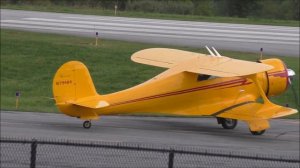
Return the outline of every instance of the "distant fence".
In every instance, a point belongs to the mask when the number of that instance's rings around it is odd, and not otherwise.
[[[185,150],[145,147],[115,143],[95,142],[91,143],[71,141],[48,141],[26,140],[21,140],[2,138],[1,141],[1,163],[0,167],[28,167],[32,168],[39,167],[85,167],[92,168],[96,167],[113,168],[117,167],[122,168],[144,168],[154,167],[160,168],[199,167],[203,168],[210,167],[237,167],[241,168],[246,167],[276,167],[280,168],[285,167],[295,167],[299,168],[300,164],[300,160],[294,158],[270,157],[255,155],[257,156],[234,154],[234,152],[229,153],[219,152],[212,152],[209,150]]]

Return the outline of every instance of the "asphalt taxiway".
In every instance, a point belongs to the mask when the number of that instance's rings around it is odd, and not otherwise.
[[[49,139],[68,140],[76,140],[112,142],[143,144],[149,144],[161,147],[186,147],[233,151],[251,153],[271,154],[285,156],[299,157],[299,120],[285,119],[277,119],[271,120],[271,127],[266,133],[261,136],[254,136],[250,133],[246,124],[240,121],[238,125],[234,130],[226,130],[221,127],[214,118],[192,118],[146,117],[124,116],[102,116],[99,121],[93,121],[92,129],[84,129],[82,126],[82,121],[78,119],[69,117],[62,114],[52,113],[24,112],[1,111],[1,137],[7,137],[24,139],[41,139],[45,140]]]

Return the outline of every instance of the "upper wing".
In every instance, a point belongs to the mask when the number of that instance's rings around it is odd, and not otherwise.
[[[135,53],[131,56],[132,61],[139,63],[156,66],[166,68],[170,68],[184,61],[189,60],[193,58],[195,58],[201,55],[201,56],[205,56],[205,54],[201,54],[185,51],[175,49],[159,48],[149,48],[151,49],[146,49],[139,51]]]
[[[159,48],[155,48],[149,49],[142,50],[133,54],[131,58],[134,61],[140,63],[167,68],[176,69],[176,72],[185,71],[195,73],[204,74],[222,77],[226,77],[243,76],[257,73],[267,71],[273,68],[272,66],[260,63],[253,62],[234,59],[227,57],[215,57],[203,54],[196,53],[185,51],[173,49]]]

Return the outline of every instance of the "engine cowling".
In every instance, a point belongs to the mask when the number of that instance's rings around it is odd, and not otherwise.
[[[260,74],[260,78],[262,83],[263,88],[267,96],[273,96],[278,95],[286,91],[289,85],[289,80],[288,71],[286,66],[284,62],[279,59],[273,59],[275,58],[271,59],[260,60],[261,63],[267,64],[273,66],[274,68],[264,73]]]

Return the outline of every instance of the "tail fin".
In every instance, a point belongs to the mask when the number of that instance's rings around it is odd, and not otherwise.
[[[62,103],[69,101],[75,101],[78,99],[86,97],[94,96],[98,95],[94,86],[92,79],[86,66],[82,63],[78,61],[71,61],[62,65],[57,71],[54,78],[53,83],[53,93],[57,104]]]

